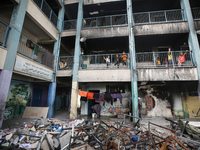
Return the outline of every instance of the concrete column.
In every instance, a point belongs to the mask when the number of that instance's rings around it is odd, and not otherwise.
[[[47,107],[49,107],[48,115],[47,117],[49,118],[53,117],[54,113],[54,107],[56,92],[56,81],[58,65],[59,61],[60,49],[61,39],[62,23],[64,19],[64,15],[65,11],[64,6],[63,4],[62,7],[59,11],[58,19],[57,28],[59,31],[59,36],[58,40],[54,43],[54,48],[53,52],[54,56],[54,77],[53,82],[49,84],[48,99],[47,103]]]
[[[83,12],[83,0],[79,0],[78,12],[77,21],[76,32],[75,49],[74,61],[73,70],[72,88],[71,95],[71,104],[70,115],[70,119],[76,119],[77,117],[77,106],[78,90],[78,74],[79,62],[81,49],[80,42],[81,30],[82,26]]]
[[[189,39],[188,39],[190,46],[192,49],[192,53],[197,66],[198,76],[199,81],[200,79],[200,51],[199,44],[196,31],[194,24],[194,22],[192,14],[190,5],[189,0],[181,0],[181,7],[184,11],[184,15],[186,20],[187,20],[189,29]]]
[[[15,60],[18,48],[18,46],[22,29],[25,16],[28,2],[28,0],[24,0],[22,1],[14,7],[10,23],[11,29],[8,36],[7,45],[8,46],[7,49],[8,50],[4,66],[2,71],[0,71],[0,128],[2,127],[3,119],[6,103],[9,90],[9,88],[12,76]]]
[[[134,27],[133,17],[132,4],[132,0],[126,0],[127,4],[127,13],[128,21],[129,37],[129,52],[130,58],[131,76],[131,80],[132,96],[132,112],[134,117],[138,117],[138,96],[137,73],[136,60],[135,43],[133,27]],[[133,121],[137,122],[137,119],[135,119]]]

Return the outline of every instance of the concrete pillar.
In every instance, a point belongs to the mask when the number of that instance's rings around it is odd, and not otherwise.
[[[54,61],[54,77],[53,82],[49,84],[48,99],[47,103],[47,107],[49,107],[49,109],[47,117],[49,118],[53,117],[54,113],[54,107],[56,92],[56,81],[58,65],[59,61],[60,49],[61,39],[62,23],[64,19],[64,12],[65,14],[64,4],[63,4],[61,9],[59,10],[58,19],[57,28],[59,31],[59,36],[58,40],[54,43],[54,49],[53,51],[55,63]]]
[[[131,81],[132,97],[132,112],[134,117],[138,117],[138,96],[137,73],[136,60],[135,43],[133,27],[134,27],[133,17],[132,4],[132,0],[126,0],[127,4],[127,13],[128,21],[129,37],[129,51],[130,59],[131,65],[130,63],[131,71]],[[136,119],[132,120],[136,122],[138,120]]]
[[[77,21],[76,32],[75,49],[74,61],[73,70],[72,88],[71,95],[71,104],[70,115],[70,119],[76,119],[77,117],[77,106],[78,90],[78,74],[79,62],[81,50],[80,42],[81,32],[82,25],[83,13],[83,0],[79,0],[78,12]]]
[[[200,79],[200,51],[199,44],[196,31],[193,18],[190,5],[189,0],[181,0],[181,7],[184,11],[184,14],[185,18],[187,21],[189,29],[189,39],[188,39],[190,46],[192,49],[192,53],[197,66],[198,76],[199,81]]]
[[[14,7],[10,23],[11,30],[10,30],[7,41],[7,50],[8,50],[4,66],[2,71],[0,71],[0,128],[2,127],[3,119],[6,103],[9,90],[9,88],[12,76],[15,60],[18,48],[18,46],[22,29],[26,12],[28,1],[29,0],[24,0],[22,1]]]

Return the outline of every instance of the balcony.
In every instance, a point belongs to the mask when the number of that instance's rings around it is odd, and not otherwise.
[[[194,64],[192,58],[192,52],[184,51],[171,51],[172,61],[171,65],[167,60],[168,56],[168,52],[150,52],[136,53],[136,57],[137,67],[140,68],[147,68],[174,67],[190,67],[194,66]],[[80,61],[79,68],[82,69],[104,69],[106,68],[111,69],[130,68],[130,60],[129,55],[128,53],[124,54],[128,57],[125,64],[122,57],[124,55],[121,53],[119,54],[108,54],[90,55],[84,55],[80,56]],[[73,69],[73,56],[63,56],[61,57],[60,58],[59,65],[59,69],[62,70]],[[179,59],[180,53],[186,54],[185,55],[185,62],[182,64],[179,63]],[[107,66],[105,58],[109,57],[108,56],[110,57],[110,64]],[[117,63],[117,55],[119,59]]]
[[[42,11],[47,17],[48,19],[49,17],[49,19],[55,26],[57,28],[58,17],[57,16],[45,0],[33,0],[33,1]]]
[[[11,27],[2,21],[0,19],[0,45],[4,47],[7,47],[7,39],[9,31],[10,31]]]
[[[19,44],[18,49],[18,53],[27,57],[35,61],[48,67],[52,69],[54,68],[54,55],[52,54],[47,50],[35,43],[34,43],[30,40],[25,37],[23,38],[21,38]]]
[[[135,25],[146,24],[162,23],[177,22],[185,21],[184,15],[183,14],[183,10],[179,9],[175,10],[157,11],[149,12],[135,13],[133,14]],[[125,14],[121,14],[119,15],[106,16],[100,17],[88,18],[84,18],[83,21],[82,25],[82,29],[88,29],[95,28],[110,27],[123,26],[127,26],[127,15]],[[70,30],[76,30],[76,20],[68,20],[63,22],[63,31]]]
[[[198,80],[197,70],[193,62],[192,53],[187,51],[172,51],[171,53],[172,59],[171,65],[167,60],[168,56],[168,52],[152,52],[136,53],[137,71],[138,77],[138,81],[185,81]],[[127,58],[126,65],[121,57],[124,54],[102,54],[100,55],[86,55],[80,56],[79,70],[78,81],[81,82],[131,82],[130,71],[130,67],[129,54],[126,54]],[[73,56],[61,56],[60,59],[59,68],[57,77],[71,77],[73,73],[72,71],[73,67]],[[181,64],[179,62],[179,57],[181,52],[184,54],[186,52],[185,57],[185,62]],[[108,66],[105,59],[110,55],[110,63]],[[119,55],[119,60],[117,64],[117,63],[116,55]]]

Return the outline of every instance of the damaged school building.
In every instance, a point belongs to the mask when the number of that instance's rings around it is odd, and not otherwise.
[[[4,119],[20,117],[27,106],[34,107],[49,107],[48,117],[53,117],[56,111],[64,108],[66,115],[75,120],[79,115],[91,115],[93,111],[91,107],[98,102],[101,106],[101,116],[113,116],[118,112],[124,109],[126,113],[131,113],[135,116],[138,116],[138,97],[142,102],[142,116],[155,116],[189,118],[200,118],[200,104],[198,94],[198,85],[200,78],[200,50],[199,46],[200,36],[200,1],[196,0],[77,0],[5,0],[0,2],[0,98],[0,108],[1,126]],[[81,101],[78,101],[80,92],[92,94],[92,97],[81,97]],[[179,56],[181,52],[184,54],[184,63],[180,64]],[[107,99],[101,98],[102,94],[113,97]],[[97,98],[92,98],[95,94]],[[76,108],[78,104],[81,108]]]

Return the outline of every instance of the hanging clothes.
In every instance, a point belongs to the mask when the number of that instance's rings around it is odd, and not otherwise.
[[[80,101],[81,97],[82,96],[78,95],[77,104],[77,108],[80,108],[81,106],[81,102]]]
[[[79,95],[83,97],[87,97],[88,92],[82,91],[79,90]]]
[[[87,102],[87,97],[81,97],[81,99],[79,100],[86,102]]]
[[[94,93],[94,94],[93,98],[98,99],[99,97],[99,93]]]
[[[99,98],[95,98],[95,102],[106,102],[106,100],[104,98],[105,93],[100,93],[99,96]]]
[[[94,96],[93,98],[94,94],[95,93],[89,92],[87,94],[87,99],[94,99]]]
[[[100,117],[101,107],[101,105],[99,104],[95,104],[95,105],[91,107],[97,114],[98,117]]]
[[[112,98],[110,94],[106,93],[105,92],[104,98],[107,102],[112,101],[113,98]]]
[[[122,95],[120,94],[110,94],[112,98],[112,101],[115,101],[113,100],[117,98],[121,101],[119,102],[122,103]]]
[[[121,93],[122,98],[127,98],[130,103],[131,101],[131,93],[127,92],[129,93]]]

